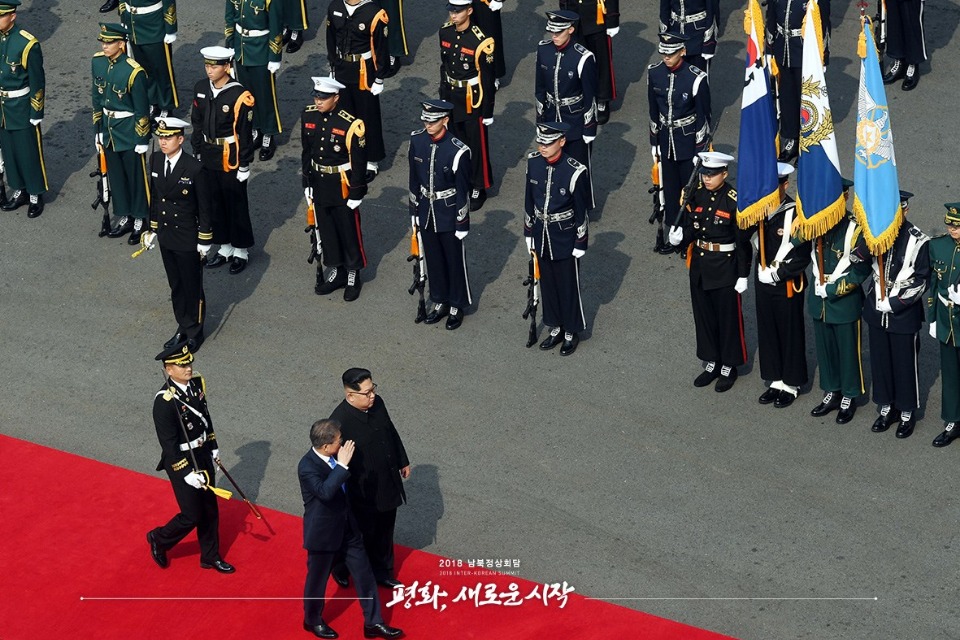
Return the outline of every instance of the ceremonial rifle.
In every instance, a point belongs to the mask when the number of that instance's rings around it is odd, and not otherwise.
[[[308,207],[307,212],[307,226],[304,231],[307,233],[313,233],[310,239],[311,247],[308,262],[310,264],[322,259],[322,247],[321,240],[318,228],[317,228],[314,203],[312,198],[307,198]],[[322,263],[318,263],[318,266],[322,267]]]
[[[651,172],[651,177],[653,185],[648,191],[653,197],[653,209],[648,224],[659,223],[656,238],[656,244],[654,250],[658,252],[665,246],[664,233],[664,194],[661,179],[661,163],[659,154],[655,157]]]
[[[535,252],[531,249],[528,267],[528,275],[523,281],[522,285],[527,287],[527,304],[525,309],[522,314],[523,319],[530,318],[530,324],[526,346],[528,348],[537,342],[538,338],[537,322],[536,317],[537,310],[540,300],[540,290],[539,283],[540,277],[539,264]]]
[[[421,323],[426,317],[425,302],[424,295],[426,276],[425,267],[425,258],[422,249],[422,239],[418,224],[412,224],[410,254],[406,260],[413,263],[413,281],[411,285],[408,289],[408,294],[413,295],[415,291],[419,291],[419,298],[416,318],[414,323]]]
[[[111,231],[109,209],[110,193],[105,154],[103,146],[98,144],[97,147],[98,165],[95,171],[90,173],[90,177],[97,177],[97,197],[91,206],[95,211],[102,206],[103,209],[103,216],[101,222],[101,229],[97,236],[102,237],[106,236]]]

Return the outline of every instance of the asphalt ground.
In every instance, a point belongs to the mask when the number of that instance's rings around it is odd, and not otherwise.
[[[466,246],[476,306],[457,332],[414,324],[406,206],[406,136],[418,126],[419,99],[436,95],[436,30],[446,18],[442,0],[408,2],[407,35],[416,60],[388,82],[382,98],[389,158],[361,208],[369,262],[360,301],[314,295],[299,176],[298,116],[311,91],[310,76],[326,72],[317,2],[311,2],[311,38],[299,53],[286,56],[277,81],[285,133],[275,160],[254,164],[249,189],[257,243],[245,273],[207,272],[207,341],[198,356],[225,462],[253,500],[274,508],[301,513],[295,465],[308,446],[307,428],[342,398],[338,375],[349,366],[370,367],[415,465],[397,525],[397,543],[455,558],[518,558],[521,576],[537,581],[568,581],[580,593],[743,638],[958,638],[956,447],[934,450],[929,443],[941,429],[937,345],[924,333],[920,358],[923,414],[913,438],[870,433],[875,408],[866,403],[849,426],[807,415],[820,398],[816,382],[787,410],[761,406],[752,290],[743,299],[750,360],[733,390],[723,395],[690,384],[698,371],[687,281],[681,261],[652,253],[644,65],[655,58],[656,2],[624,2],[622,30],[614,42],[621,101],[595,143],[594,176],[599,202],[590,227],[590,248],[582,262],[582,290],[589,328],[574,357],[525,349],[522,222],[524,157],[533,147],[533,58],[548,2],[508,2],[504,15],[509,71],[490,134],[497,189],[473,220]],[[89,209],[95,194],[89,79],[100,0],[26,1],[17,20],[42,40],[48,83],[44,138],[51,190],[43,217],[29,221],[25,209],[0,216],[2,331],[0,427],[4,433],[139,471],[152,472],[159,452],[149,412],[161,369],[152,359],[175,328],[160,257],[154,251],[132,261],[126,242],[98,238],[99,216]],[[901,187],[916,193],[909,217],[928,232],[942,233],[942,202],[960,199],[956,179],[957,27],[960,11],[954,2],[932,0],[925,5],[930,58],[916,92],[888,88]],[[835,3],[832,55],[827,77],[844,174],[852,174],[858,76],[856,7]],[[743,61],[742,7],[723,2],[725,26],[712,72],[717,150],[736,151]],[[222,2],[182,2],[174,62],[183,101],[203,71],[198,48],[222,42]],[[90,514],[110,545],[111,515]],[[70,481],[51,470],[50,490],[69,491]],[[815,368],[812,334],[808,329],[809,362]],[[602,621],[584,621],[585,629],[602,629]]]

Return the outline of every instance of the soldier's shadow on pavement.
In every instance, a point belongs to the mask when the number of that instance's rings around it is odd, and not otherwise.
[[[494,177],[494,186],[488,190],[488,197],[492,198],[499,193],[499,188],[506,174],[515,171],[525,172],[527,154],[536,150],[534,140],[536,132],[535,127],[535,110],[532,103],[533,98],[531,92],[531,103],[514,101],[507,103],[502,112],[497,115],[494,124],[488,129],[491,160]],[[523,206],[520,201],[517,206]]]
[[[36,37],[41,45],[53,37],[61,24],[60,11],[52,11],[61,4],[55,0],[48,0],[48,2],[40,3],[32,3],[22,22],[22,18],[17,20],[20,26]]]
[[[624,185],[627,175],[635,161],[637,153],[637,145],[631,141],[633,138],[630,125],[612,120],[608,124],[603,126],[594,147],[591,159],[591,169],[594,193],[595,207],[590,214],[590,221],[596,221],[602,218],[608,196]],[[642,201],[634,203],[638,207],[642,207]]]
[[[365,212],[362,216],[363,244],[367,259],[367,266],[362,272],[364,282],[376,280],[379,265],[385,255],[396,249],[405,237],[409,237],[410,223],[407,206],[409,195],[408,190],[393,186],[385,186],[376,200],[362,205],[361,210]]]
[[[266,516],[261,520],[256,519],[235,488],[223,474],[219,472],[217,485],[234,493],[234,499],[229,502],[228,506],[221,502],[220,517],[220,542],[225,555],[235,540],[242,535],[249,535],[259,541],[268,541],[275,533]],[[271,454],[269,441],[256,441],[244,445],[233,451],[233,455],[224,455],[227,463],[239,456],[239,463],[228,466],[227,470],[251,502],[256,503],[260,486]]]
[[[589,247],[586,255],[580,262],[581,296],[587,327],[582,336],[585,340],[592,337],[594,322],[601,306],[610,303],[616,298],[632,259],[628,254],[618,249],[619,245],[626,238],[623,233],[610,231],[597,234],[589,238]]]
[[[637,21],[621,22],[619,34],[612,39],[614,76],[617,97],[612,108],[614,113],[623,106],[624,98],[631,85],[639,83],[646,84],[647,64],[659,61],[660,58],[656,51],[656,33],[657,27],[655,23],[649,24]],[[641,105],[646,105],[646,89],[642,93],[633,96],[632,101],[642,98]],[[649,28],[650,37],[644,37],[643,32]]]
[[[543,29],[546,23],[545,13],[534,9],[535,3],[527,2],[506,3],[501,15],[503,26],[505,73],[500,85],[502,90],[511,83],[518,67],[518,63],[531,52],[535,54],[539,42],[545,38],[545,33]],[[533,91],[531,87],[528,92],[532,100]],[[526,64],[534,65],[533,59]],[[531,28],[532,24],[537,27]]]
[[[97,182],[95,178],[88,178],[88,174],[96,168],[96,160],[91,123],[91,113],[89,109],[75,111],[70,121],[60,120],[47,130],[43,130],[43,152],[49,190],[45,197],[46,204],[50,204],[57,201],[61,189],[73,174],[83,170],[81,184],[90,197],[82,199],[90,203],[95,200],[97,192]],[[83,229],[99,229],[99,222],[102,215],[102,209],[95,213],[87,207],[81,207],[81,216],[90,220],[90,224],[82,223]],[[77,131],[85,132],[90,131],[88,144],[78,143]],[[87,136],[83,136],[82,141],[87,141]]]
[[[439,469],[434,464],[413,465],[410,477],[404,484],[408,503],[399,509],[396,526],[395,541],[399,544],[416,549],[422,549],[435,543],[437,536],[437,524],[444,514],[444,502],[439,483]]]
[[[474,218],[471,222],[471,227],[469,235],[465,242],[468,270],[473,301],[473,314],[480,309],[484,291],[489,284],[497,280],[502,274],[505,266],[518,244],[518,234],[522,234],[522,219],[507,210],[495,209]],[[483,218],[478,222],[474,221],[478,218]]]

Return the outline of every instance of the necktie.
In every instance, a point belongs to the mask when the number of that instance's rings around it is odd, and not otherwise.
[[[172,164],[170,159],[166,159],[166,168],[164,176],[169,178],[169,176],[172,171]]]

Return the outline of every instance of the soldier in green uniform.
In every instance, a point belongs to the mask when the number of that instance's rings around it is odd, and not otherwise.
[[[861,284],[870,274],[869,263],[851,263],[850,256],[863,232],[849,211],[835,226],[813,242],[812,250],[813,286],[808,288],[808,308],[813,324],[819,370],[819,382],[824,394],[821,402],[810,411],[812,416],[821,417],[839,408],[836,420],[837,424],[847,424],[856,413],[856,400],[864,391],[864,386],[861,356],[861,320],[864,295]],[[849,200],[849,189],[854,183],[843,178],[844,197]]]
[[[276,150],[276,137],[282,130],[277,101],[275,74],[279,71],[282,55],[282,0],[226,0],[225,23],[225,46],[234,50],[236,78],[254,96],[254,138],[260,144],[259,159],[265,161],[272,158]]]
[[[303,33],[308,27],[308,13],[306,0],[283,0],[283,36],[282,41],[287,44],[286,53],[294,53],[302,47],[303,43]]]
[[[44,116],[45,80],[41,47],[36,37],[16,25],[17,7],[21,4],[19,0],[5,0],[0,3],[0,97],[0,147],[4,156],[0,161],[0,173],[4,172],[4,160],[8,184],[15,190],[12,200],[0,204],[3,211],[12,211],[29,202],[28,217],[35,218],[42,213],[44,206],[43,195],[48,188],[43,155],[40,125]]]
[[[928,318],[930,322],[930,335],[940,342],[941,381],[942,385],[941,416],[945,423],[944,431],[936,437],[932,443],[934,447],[945,447],[960,435],[960,345],[957,334],[960,330],[960,202],[946,203],[947,212],[945,219],[947,234],[933,238],[929,243],[929,253],[931,269],[928,297]]]
[[[125,0],[119,7],[120,20],[129,30],[129,54],[147,71],[149,99],[160,117],[165,117],[179,105],[172,59],[172,44],[176,41],[178,25],[177,21],[176,0]]]
[[[389,28],[387,33],[389,57],[389,69],[386,77],[391,77],[397,73],[402,63],[402,59],[410,55],[406,37],[404,17],[404,5],[403,0],[380,0],[378,4],[387,12]]]
[[[114,207],[114,213],[120,217],[118,224],[109,232],[108,237],[118,238],[130,231],[128,244],[139,244],[141,234],[146,230],[149,208],[146,161],[150,131],[150,105],[147,86],[147,76],[144,68],[126,54],[127,28],[119,24],[101,23],[98,37],[103,51],[94,55],[92,62],[92,90],[93,120],[97,146],[104,150]]]

